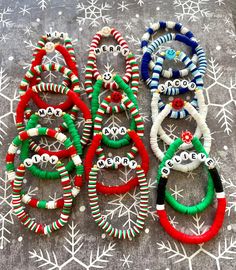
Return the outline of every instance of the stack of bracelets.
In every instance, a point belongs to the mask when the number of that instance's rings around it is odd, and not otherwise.
[[[144,131],[144,123],[139,110],[137,98],[139,87],[139,67],[134,55],[130,50],[127,43],[117,30],[106,26],[96,33],[91,42],[85,73],[85,90],[91,105],[90,110],[80,97],[81,92],[74,48],[71,40],[66,33],[52,32],[41,37],[34,51],[31,65],[21,82],[19,87],[20,99],[16,111],[16,126],[18,134],[11,142],[6,157],[6,165],[7,175],[12,187],[12,206],[15,214],[23,225],[37,234],[48,235],[68,224],[74,201],[80,192],[84,177],[87,181],[88,191],[88,199],[94,221],[107,235],[119,239],[131,239],[139,235],[144,228],[149,206],[149,190],[146,176],[149,169],[149,155],[143,143]],[[153,152],[160,162],[157,172],[157,187],[156,210],[161,225],[168,234],[180,242],[191,244],[201,244],[216,236],[223,224],[226,206],[226,200],[222,182],[213,159],[209,157],[211,146],[211,133],[206,123],[207,109],[204,96],[204,77],[207,66],[206,56],[203,49],[198,43],[192,32],[180,23],[160,21],[151,25],[143,36],[141,43],[143,54],[141,65],[141,75],[152,95],[151,105],[152,125],[150,136],[150,144]],[[199,167],[202,162],[207,170],[208,179],[205,197],[195,205],[184,205],[174,198],[166,188],[171,169],[186,173]],[[113,225],[102,212],[99,202],[99,196],[104,195],[124,194],[138,187],[140,194],[137,218],[128,228],[119,228]],[[194,215],[203,211],[212,204],[215,194],[218,202],[215,217],[210,228],[199,235],[189,235],[174,228],[168,218],[165,207],[165,200],[174,210],[186,215]],[[63,191],[61,198],[46,200],[37,198],[23,186],[26,172],[42,180],[60,180]],[[180,138],[174,140],[162,127],[165,118],[175,119],[185,119],[190,115],[197,125],[194,135],[189,131],[182,131]],[[126,68],[124,76],[108,71],[100,75],[97,65],[97,57],[104,53],[124,57]],[[116,185],[105,184],[97,179],[102,177],[101,170],[115,171],[125,168],[135,171],[135,177]],[[60,218],[50,224],[41,224],[31,217],[25,209],[25,205],[35,208],[52,210],[61,208]],[[105,115],[124,113],[129,116],[130,122],[129,127],[114,125],[106,127]],[[35,140],[44,135],[62,145],[63,149],[52,151]],[[169,48],[163,51],[164,44],[171,41],[177,41],[186,45],[191,49],[191,58],[185,52]],[[49,93],[66,95],[66,100],[56,105],[49,104],[40,96]],[[65,64],[44,64],[43,60],[46,55],[54,52],[62,55]],[[44,82],[45,72],[57,72],[64,77],[61,84]],[[41,118],[56,118],[61,124],[54,128],[41,126]],[[163,69],[166,61],[179,62],[185,67],[181,70]],[[106,154],[106,150],[122,148],[126,146],[130,147],[123,156]],[[118,45],[99,45],[103,38],[113,37]],[[192,101],[186,101],[178,95],[193,92]],[[168,32],[151,42],[158,30],[168,30]],[[81,132],[78,131],[77,118],[82,117],[84,121]],[[166,153],[161,149],[160,144],[161,140],[168,147]],[[164,103],[163,96],[173,97],[170,103]],[[51,170],[42,169],[42,165],[51,165]],[[30,101],[38,108],[36,112],[30,105]],[[16,165],[18,154],[20,163]],[[88,149],[84,155],[86,145]]]
[[[141,45],[143,52],[141,67],[142,78],[149,88],[152,94],[151,109],[153,123],[150,134],[150,144],[154,154],[161,162],[157,174],[157,195],[156,208],[160,223],[168,234],[177,240],[184,243],[195,244],[200,244],[208,241],[212,238],[217,235],[223,223],[226,205],[226,201],[220,177],[215,166],[214,160],[208,156],[211,146],[211,134],[206,122],[207,109],[204,98],[204,82],[203,80],[207,65],[205,54],[202,48],[197,42],[192,32],[181,24],[169,21],[161,21],[151,25],[146,31],[142,38]],[[208,171],[208,181],[207,192],[205,198],[195,205],[186,206],[177,201],[166,189],[167,182],[171,169],[186,173],[196,169],[201,163],[203,161]],[[165,201],[178,212],[188,215],[193,215],[203,211],[211,204],[214,198],[214,191],[215,189],[218,205],[213,223],[209,230],[199,235],[188,235],[175,229],[169,220],[165,208]],[[189,115],[197,122],[197,127],[194,134],[188,131],[183,131],[180,138],[174,140],[165,131],[161,125],[166,116],[172,119],[185,119]],[[186,53],[169,48],[164,51],[159,48],[169,41],[178,41],[190,47],[192,54],[191,59]],[[194,92],[193,100],[188,102],[179,97],[172,98],[172,102],[165,104],[161,95],[174,96],[183,94],[189,91]],[[184,65],[184,69],[179,70],[175,70],[171,68],[167,70],[163,67],[166,61],[173,61],[180,62]],[[169,30],[167,34],[157,37],[154,41],[150,41],[151,37],[160,30]],[[165,153],[161,150],[160,141],[162,141],[169,147]],[[196,152],[186,152],[192,148],[195,148]],[[191,79],[184,79],[184,77],[191,75]],[[183,150],[178,155],[174,154],[179,150]],[[165,83],[160,81],[166,78]],[[203,138],[203,144],[199,141]]]
[[[75,54],[71,40],[66,33],[53,32],[41,37],[34,51],[31,65],[21,82],[19,87],[20,99],[16,111],[16,126],[19,133],[13,140],[8,149],[6,160],[6,166],[8,177],[11,183],[12,189],[12,203],[14,212],[24,226],[38,234],[48,235],[64,226],[68,222],[70,215],[73,201],[79,193],[81,188],[84,169],[81,158],[84,152],[84,148],[90,141],[92,126],[92,118],[90,110],[87,106],[80,98],[80,88]],[[23,181],[26,170],[40,179],[48,179],[52,180],[61,179],[61,183],[63,190],[63,197],[52,200],[41,200],[31,195],[23,186]],[[26,204],[34,208],[47,209],[56,209],[61,208],[60,218],[48,225],[37,223],[26,211],[24,205]],[[34,140],[36,136],[46,136],[56,140],[56,141],[64,146],[64,150],[52,151],[41,146]],[[40,97],[40,93],[50,93],[66,95],[67,100],[57,105],[48,104],[45,100]],[[61,54],[64,59],[65,65],[55,64],[43,64],[43,59],[47,54],[53,52]],[[65,78],[61,84],[43,82],[43,72],[58,72]],[[62,120],[60,126],[54,129],[40,126],[40,119],[45,117],[54,117]],[[84,118],[84,122],[82,134],[79,134],[76,124],[78,115]],[[40,167],[41,163],[47,164],[49,162],[54,170],[44,170]],[[35,113],[30,107],[30,100],[39,108]],[[15,171],[16,156],[19,153],[20,164]],[[75,176],[72,181],[71,173],[75,170]],[[69,159],[66,164],[60,159]],[[69,133],[69,137],[64,134],[65,130]],[[34,153],[30,157],[30,151]]]
[[[119,32],[113,28],[105,27],[96,34],[91,42],[86,70],[85,81],[85,87],[88,97],[91,101],[91,110],[93,122],[93,139],[86,156],[84,164],[85,168],[85,174],[88,181],[88,188],[89,202],[94,220],[98,226],[108,235],[120,239],[131,239],[138,235],[144,227],[146,216],[147,218],[149,193],[146,177],[149,165],[149,157],[142,140],[144,133],[144,125],[143,120],[139,112],[137,98],[139,82],[139,68],[133,53],[129,50],[128,45]],[[139,211],[135,225],[126,229],[119,229],[115,227],[102,215],[99,203],[98,193],[107,194],[124,194],[137,186],[140,188],[140,196]],[[125,57],[126,65],[126,73],[122,78],[117,74],[107,72],[100,74],[97,68],[97,56],[103,53],[111,53]],[[136,172],[136,177],[132,178],[128,182],[113,186],[104,184],[98,180],[98,174],[101,169],[105,169],[116,170],[127,166]],[[119,126],[105,127],[103,121],[105,114],[114,114],[121,113],[123,110],[130,114],[131,121],[129,130],[123,126]],[[112,158],[105,155],[104,146],[115,149],[130,145],[131,142],[135,143],[124,157],[116,156]],[[99,47],[101,39],[110,36],[114,37],[118,45],[103,45]],[[103,89],[111,93],[101,100],[101,93]],[[141,165],[134,159],[139,152],[141,159]],[[94,159],[97,155],[97,161],[94,165]],[[119,136],[123,137],[116,139]]]

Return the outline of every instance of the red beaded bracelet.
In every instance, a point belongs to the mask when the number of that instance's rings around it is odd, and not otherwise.
[[[79,84],[79,80],[77,76],[69,69],[65,66],[63,66],[59,64],[56,64],[52,63],[54,64],[33,65],[27,72],[21,82],[19,91],[21,96],[24,95],[28,88],[33,86],[36,84],[35,79],[36,78],[41,75],[41,73],[49,71],[56,71],[60,72],[64,76],[69,78],[71,82],[71,90],[73,90],[76,94],[80,93],[81,90]],[[34,102],[39,108],[43,108],[51,106],[51,107],[55,108],[59,108],[63,110],[64,111],[71,109],[73,105],[73,101],[68,98],[65,102],[61,103],[58,105],[51,105],[42,100],[38,94],[33,94],[32,98]]]
[[[91,99],[91,94],[93,91],[93,79],[96,80],[101,76],[99,72],[98,71],[96,63],[96,57],[95,50],[97,49],[98,45],[103,37],[108,37],[112,35],[115,39],[121,48],[127,50],[127,52],[129,52],[128,45],[127,43],[118,31],[114,28],[104,27],[101,31],[97,32],[95,36],[94,36],[90,46],[89,55],[85,72],[85,86],[86,92]],[[122,78],[125,83],[129,82],[131,78],[132,69],[131,67],[129,58],[126,58],[126,73]],[[110,83],[104,83],[104,88],[109,89],[117,90],[119,87],[114,81]]]
[[[101,183],[97,183],[97,191],[106,194],[121,194],[125,193],[129,191],[133,188],[138,185],[138,178],[134,177],[126,183],[121,185],[111,186],[107,186]],[[87,152],[86,157],[84,161],[84,166],[86,178],[88,181],[89,177],[89,174],[93,165],[93,160],[96,153],[97,148],[100,146],[102,138],[102,133],[101,135],[100,133],[95,135],[89,148]],[[135,144],[141,157],[142,161],[141,166],[146,174],[147,174],[149,167],[149,158],[148,153],[141,139],[140,138],[134,130],[128,130],[128,134]]]
[[[29,88],[27,91],[21,98],[16,110],[16,124],[18,131],[21,131],[25,129],[24,118],[24,116],[25,110],[31,98],[33,98],[33,95],[34,91],[37,95],[40,92],[54,92],[66,95],[73,101],[74,106],[76,106],[82,113],[85,120],[85,123],[83,129],[81,140],[81,144],[83,145],[87,145],[90,140],[90,137],[92,129],[92,120],[90,111],[86,104],[83,102],[75,92],[64,86],[50,83],[42,83]],[[47,108],[46,104],[45,106],[41,107],[41,109],[47,109]],[[64,127],[60,126],[59,128],[60,132],[63,128]],[[73,111],[70,115],[73,117]],[[56,152],[52,153],[56,155]]]

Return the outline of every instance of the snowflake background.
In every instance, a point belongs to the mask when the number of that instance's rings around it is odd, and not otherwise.
[[[85,185],[75,204],[69,225],[50,237],[39,237],[25,230],[18,222],[11,210],[11,190],[3,169],[0,176],[0,269],[11,269],[91,269],[101,268],[112,269],[139,269],[144,270],[169,269],[205,269],[206,263],[209,269],[235,269],[236,253],[236,184],[235,173],[236,147],[234,139],[236,135],[235,121],[236,111],[235,107],[236,87],[236,37],[234,19],[232,13],[234,1],[224,0],[169,0],[165,1],[143,0],[99,0],[77,1],[36,0],[8,1],[0,0],[0,95],[1,99],[0,114],[0,143],[1,153],[0,166],[4,168],[4,157],[11,139],[17,134],[14,124],[14,112],[19,99],[18,86],[31,61],[32,50],[41,34],[51,30],[56,30],[69,33],[75,48],[81,82],[83,86],[88,47],[95,32],[105,25],[113,26],[120,30],[140,62],[141,57],[140,40],[149,23],[161,20],[178,20],[193,31],[207,53],[208,61],[208,71],[205,77],[205,93],[208,110],[207,122],[212,132],[213,142],[211,153],[220,170],[228,200],[226,216],[224,226],[219,236],[207,244],[194,246],[183,245],[168,237],[159,224],[155,212],[155,181],[156,171],[159,163],[152,154],[148,141],[151,124],[149,106],[151,97],[146,86],[141,82],[138,98],[141,113],[145,121],[145,143],[149,151],[151,160],[148,181],[151,195],[149,213],[145,229],[139,238],[129,241],[115,241],[104,235],[93,222],[88,204],[87,191]],[[139,199],[139,192],[138,188],[124,195],[100,196],[103,214],[117,226],[127,228],[133,224],[137,215]],[[188,174],[172,173],[169,185],[170,192],[183,203],[196,203],[203,197],[206,184],[206,176],[201,168]],[[188,233],[199,234],[210,226],[216,207],[215,203],[202,214],[187,218],[167,208],[172,225]],[[34,179],[28,173],[24,182],[30,190],[30,194],[34,194],[42,198],[57,198],[61,194],[59,183]],[[98,66],[101,71],[114,70],[124,74],[124,59],[106,55],[98,58]],[[181,129],[187,128],[194,129],[194,122],[189,118],[185,121],[165,121],[163,125],[166,131],[174,138],[180,134]],[[100,178],[107,182],[110,178],[115,182],[126,182],[132,175],[132,171],[124,170],[111,174],[103,169]],[[48,222],[56,218],[59,212],[30,209],[30,213],[42,222]],[[60,54],[51,54],[44,59],[46,63],[64,63]],[[49,145],[50,149],[58,149],[59,145],[44,138],[40,141],[42,146]],[[119,118],[111,116],[106,118],[106,125],[119,125]],[[48,73],[44,78],[49,81],[60,81],[56,74]],[[130,147],[117,151],[106,150],[108,155],[124,154]],[[176,43],[169,43],[161,48],[176,47]],[[50,119],[45,119],[44,124],[55,125]],[[79,128],[83,121],[80,117],[76,123]],[[122,123],[129,115],[122,115]],[[49,95],[44,95],[43,99],[50,99]],[[82,95],[85,101],[87,95]],[[101,97],[108,93],[103,93]]]

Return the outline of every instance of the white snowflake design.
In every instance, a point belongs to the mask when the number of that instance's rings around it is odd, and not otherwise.
[[[233,118],[232,106],[235,110],[235,100],[232,92],[236,89],[236,77],[228,80],[229,84],[220,81],[224,73],[219,65],[213,57],[209,61],[208,71],[207,75],[211,80],[210,84],[206,87],[205,91],[207,99],[206,102],[209,107],[214,107],[218,109],[218,113],[216,114],[216,118],[220,126],[228,136],[232,132]],[[225,93],[222,97],[220,101],[215,100],[216,94],[213,88],[220,87],[221,91]]]
[[[79,15],[76,20],[79,24],[80,25],[84,24],[87,20],[88,21],[90,26],[94,27],[99,26],[101,22],[104,23],[108,23],[111,21],[111,17],[108,15],[104,13],[112,8],[111,7],[107,2],[100,4],[99,5],[98,0],[88,0],[86,5],[82,3],[78,3],[77,8],[80,14],[82,13],[83,15]]]
[[[178,20],[183,20],[186,16],[188,19],[188,20],[193,22],[199,20],[201,16],[202,17],[207,17],[211,16],[211,12],[205,8],[204,7],[208,2],[210,0],[174,0],[174,5],[176,9],[180,9],[181,10],[180,12],[176,12],[175,15]]]
[[[47,7],[50,1],[51,0],[36,0],[37,3],[41,10],[45,10]]]
[[[13,12],[13,10],[9,7],[6,8],[1,10],[0,11],[0,25],[3,27],[9,28],[9,27],[13,26],[13,23],[11,19],[9,19],[9,17]]]
[[[111,242],[106,246],[105,244],[102,249],[98,246],[95,255],[91,249],[89,260],[88,262],[84,262],[82,259],[78,258],[79,252],[82,248],[84,244],[83,239],[83,235],[81,235],[79,230],[77,229],[77,225],[73,223],[68,225],[69,229],[67,232],[67,236],[64,237],[66,244],[63,246],[68,256],[67,260],[62,263],[59,262],[59,258],[61,258],[61,255],[57,255],[54,251],[50,252],[48,250],[42,251],[41,249],[38,251],[34,250],[29,252],[30,256],[29,258],[34,260],[35,262],[39,263],[39,268],[44,269],[56,269],[60,270],[71,264],[72,262],[78,264],[81,268],[79,269],[86,269],[88,270],[92,268],[100,269],[105,268],[107,263],[109,262],[109,258],[111,258],[115,249],[115,243]]]
[[[4,178],[0,177],[0,210],[1,208],[0,215],[0,249],[2,249],[7,245],[5,244],[10,243],[10,239],[9,239],[11,232],[9,227],[11,227],[14,223],[13,216],[14,216],[11,205],[11,186],[9,180],[7,180],[7,178],[6,173]]]

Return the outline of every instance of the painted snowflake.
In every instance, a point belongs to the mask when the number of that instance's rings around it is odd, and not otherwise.
[[[111,9],[111,7],[107,2],[103,3],[100,5],[98,2],[98,0],[88,0],[86,5],[82,3],[78,3],[77,8],[80,14],[82,13],[83,15],[79,15],[76,20],[79,24],[80,25],[84,24],[87,20],[88,21],[90,26],[94,27],[99,26],[101,22],[104,23],[108,23],[111,21],[111,17],[105,13]]]
[[[66,244],[63,246],[65,250],[65,254],[67,254],[65,262],[60,262],[61,256],[60,254],[57,254],[53,251],[50,252],[47,250],[42,251],[41,248],[38,252],[37,250],[29,251],[30,259],[32,259],[38,264],[38,268],[43,269],[64,269],[72,263],[78,264],[79,269],[86,269],[88,270],[94,268],[100,269],[105,268],[110,259],[113,255],[115,248],[115,243],[110,242],[108,245],[104,245],[102,249],[98,246],[95,255],[92,249],[89,253],[90,253],[88,262],[84,261],[84,258],[80,260],[79,256],[81,253],[82,248],[84,244],[83,239],[83,235],[81,235],[79,230],[77,229],[77,225],[72,222],[72,224],[68,226],[67,236],[64,237]]]

